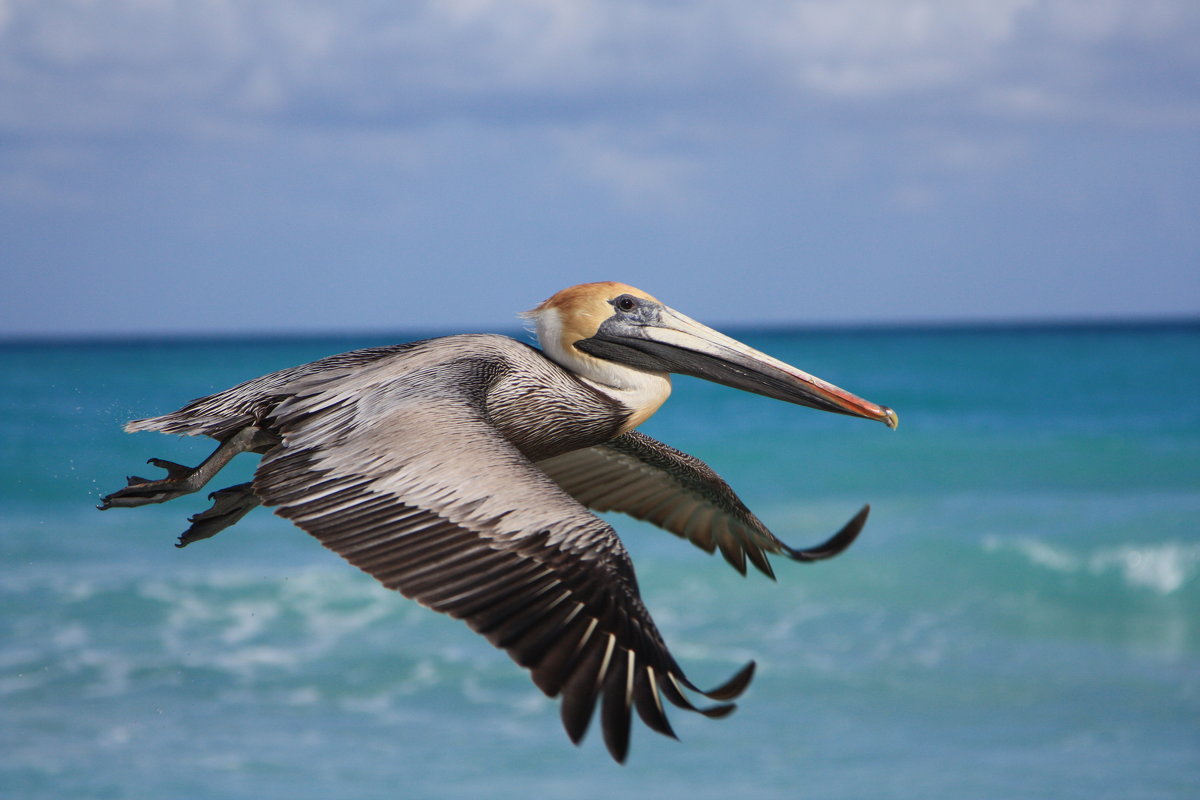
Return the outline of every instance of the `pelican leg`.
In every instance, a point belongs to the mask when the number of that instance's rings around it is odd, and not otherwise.
[[[149,459],[148,463],[167,470],[167,477],[159,480],[152,480],[134,476],[129,477],[127,486],[102,498],[99,510],[105,510],[115,507],[134,507],[148,504],[165,502],[199,490],[236,455],[266,444],[269,439],[258,427],[248,426],[224,441],[204,462],[194,468],[155,458]]]
[[[176,546],[181,548],[196,541],[210,538],[238,521],[261,503],[249,481],[213,492],[208,497],[215,501],[210,508],[189,518],[191,525],[180,537]]]

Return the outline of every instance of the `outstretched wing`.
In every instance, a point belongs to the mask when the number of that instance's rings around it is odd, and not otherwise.
[[[497,433],[463,388],[481,385],[477,367],[464,363],[462,376],[427,381],[414,372],[399,386],[362,373],[346,380],[301,387],[272,412],[271,424],[282,434],[282,443],[265,455],[254,478],[254,490],[268,505],[387,586],[435,610],[460,618],[531,672],[534,683],[549,696],[562,695],[562,718],[570,738],[579,742],[599,702],[606,745],[618,762],[626,756],[632,708],[654,730],[673,736],[660,699],[715,717],[729,713],[731,704],[696,710],[682,690],[695,690],[671,656],[640,599],[630,559],[611,527],[582,507]],[[722,702],[738,695],[752,677],[752,663],[725,685],[705,695]]]
[[[798,561],[815,561],[835,556],[847,548],[861,531],[870,509],[866,506],[831,538],[814,548],[794,549],[780,540],[746,507],[724,480],[702,461],[634,430],[606,443],[537,462],[537,466],[584,506],[599,511],[618,511],[655,524],[690,541],[710,553],[719,548],[726,560],[744,575],[746,557],[764,574],[775,577],[765,553],[781,554]]]

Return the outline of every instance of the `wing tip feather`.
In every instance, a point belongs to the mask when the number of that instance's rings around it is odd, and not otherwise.
[[[794,561],[805,562],[810,562],[828,559],[839,555],[851,546],[860,534],[864,527],[870,512],[870,505],[866,504],[846,524],[827,540],[811,548],[795,549],[783,544],[785,555]]]

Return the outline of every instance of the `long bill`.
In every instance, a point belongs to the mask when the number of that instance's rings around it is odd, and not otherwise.
[[[892,409],[866,400],[720,333],[666,306],[658,306],[652,318],[644,317],[636,322],[615,317],[605,321],[591,338],[575,343],[578,348],[594,355],[626,363],[640,368],[688,375],[781,400],[826,411],[880,421],[895,430],[899,418]]]

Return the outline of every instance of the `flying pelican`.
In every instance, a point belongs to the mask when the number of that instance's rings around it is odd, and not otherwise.
[[[252,481],[213,492],[213,507],[192,517],[177,546],[213,536],[262,503],[380,582],[425,606],[463,620],[531,673],[533,682],[549,697],[562,696],[561,717],[569,738],[579,744],[598,704],[606,747],[619,763],[627,755],[632,709],[653,730],[674,738],[662,701],[715,718],[728,714],[753,675],[752,661],[726,683],[706,693],[692,684],[672,657],[641,600],[630,558],[611,526],[587,510],[618,511],[647,520],[711,552],[717,549],[743,575],[747,561],[772,578],[767,552],[806,562],[833,557],[850,545],[866,522],[867,506],[829,540],[811,549],[793,549],[773,535],[705,463],[633,430],[657,410],[671,392],[669,373],[686,374],[812,408],[897,424],[893,410],[868,402],[702,325],[627,284],[603,282],[565,288],[527,313],[543,351],[500,335],[460,335],[349,352],[269,374],[190,403],[171,414],[129,422],[125,430],[209,436],[221,443],[197,468],[150,458],[168,473],[163,480],[129,477],[127,486],[103,498],[100,509],[164,502],[200,489],[238,453],[263,454]],[[691,690],[717,704],[698,708],[685,695]]]

